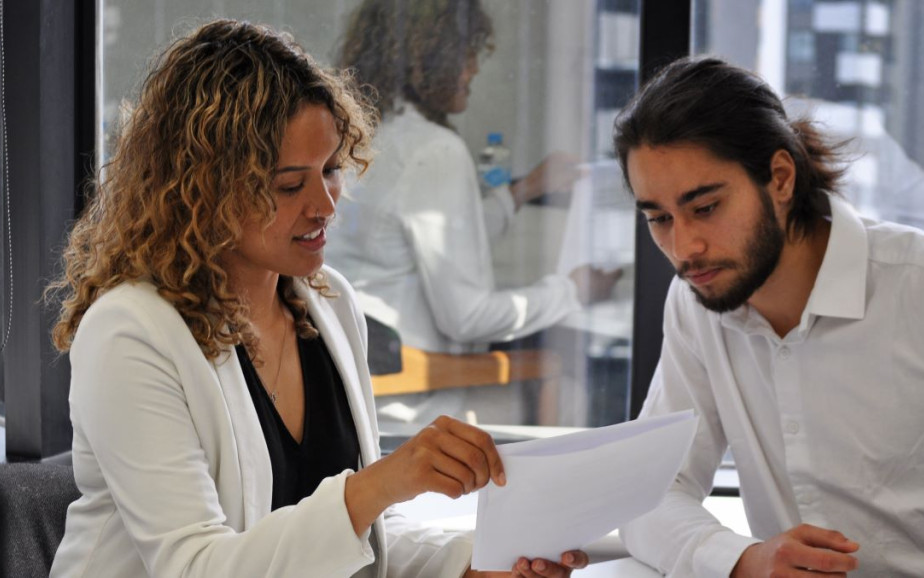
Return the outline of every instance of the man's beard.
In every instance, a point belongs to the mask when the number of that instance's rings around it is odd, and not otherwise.
[[[762,211],[760,220],[747,244],[743,269],[741,274],[724,293],[711,296],[703,295],[692,284],[688,284],[699,302],[708,309],[719,313],[734,310],[745,304],[755,291],[763,285],[775,269],[779,261],[785,241],[785,233],[776,220],[772,202],[768,192],[762,188],[758,191],[761,197]],[[733,270],[741,268],[737,262],[726,260],[713,263],[702,261],[685,262],[677,272],[682,279],[689,270],[701,270],[718,266]]]

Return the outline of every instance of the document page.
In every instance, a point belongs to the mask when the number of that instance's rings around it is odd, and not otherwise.
[[[562,552],[581,548],[653,508],[660,502],[679,471],[695,433],[697,419],[691,410],[549,438],[502,445],[498,448],[504,464],[508,484],[501,488],[491,483],[479,492],[472,566],[475,570],[509,570],[520,556],[558,560]]]

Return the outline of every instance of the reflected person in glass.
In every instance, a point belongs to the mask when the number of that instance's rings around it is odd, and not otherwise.
[[[492,481],[505,484],[502,463],[488,434],[450,418],[440,418],[384,459],[380,457],[369,373],[365,362],[366,327],[349,284],[323,262],[327,230],[341,191],[342,171],[366,167],[371,111],[354,93],[346,77],[320,68],[289,37],[245,22],[219,19],[176,41],[155,63],[142,86],[138,103],[123,127],[114,156],[98,180],[90,204],[75,225],[65,252],[65,275],[50,288],[49,300],[61,300],[61,314],[53,335],[57,348],[70,353],[74,475],[82,496],[68,509],[65,535],[54,560],[51,576],[137,577],[146,576],[230,577],[279,576],[479,576],[469,569],[470,537],[421,528],[389,510],[391,505],[431,490],[457,498]],[[543,560],[544,576],[568,576],[570,568]],[[578,567],[587,562],[583,552],[568,552],[562,560]]]
[[[486,351],[492,342],[507,342],[550,327],[586,303],[607,297],[620,273],[582,267],[569,275],[550,275],[529,286],[500,290],[495,285],[490,242],[502,233],[521,205],[552,190],[569,190],[579,172],[572,158],[553,154],[520,181],[488,190],[482,196],[473,159],[447,117],[467,109],[471,82],[479,70],[479,58],[491,52],[493,45],[493,23],[478,0],[365,0],[352,14],[340,49],[339,64],[354,71],[358,82],[370,87],[383,120],[374,144],[380,155],[363,179],[351,186],[341,206],[340,221],[331,231],[337,242],[329,256],[331,263],[345,274],[357,290],[362,307],[371,316],[397,329],[404,344],[427,351],[460,354]],[[388,417],[416,422],[444,412],[462,416],[467,403],[459,390],[439,392],[439,399],[406,401],[415,406],[403,417],[395,412]]]

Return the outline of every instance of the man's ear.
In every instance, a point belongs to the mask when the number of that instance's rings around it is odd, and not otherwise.
[[[780,149],[775,152],[770,162],[770,167],[771,179],[767,186],[768,193],[774,200],[778,207],[787,207],[792,200],[796,176],[796,169],[795,162],[789,152],[784,149]]]

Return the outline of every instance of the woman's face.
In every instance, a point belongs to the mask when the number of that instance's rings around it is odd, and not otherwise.
[[[449,114],[457,114],[465,111],[468,106],[468,100],[470,92],[470,83],[479,71],[478,59],[477,54],[468,57],[461,73],[456,92],[450,100],[446,112]]]
[[[323,250],[326,243],[326,227],[335,213],[335,205],[341,193],[341,178],[338,151],[342,141],[331,112],[324,105],[306,105],[292,117],[285,130],[278,156],[278,162],[272,184],[277,210],[273,221],[266,227],[256,214],[242,224],[242,236],[237,247],[227,255],[226,266],[232,277],[241,280],[254,281],[264,275],[311,276],[319,271],[323,263]]]

